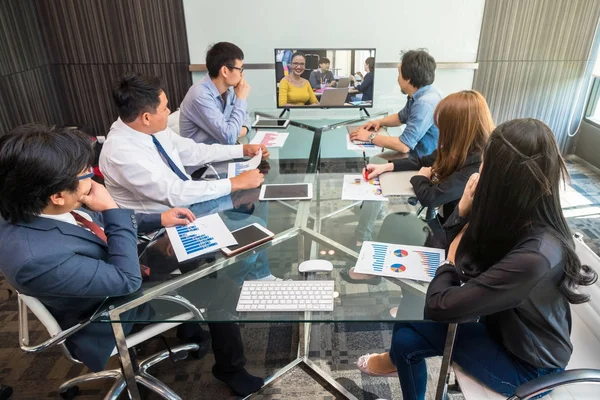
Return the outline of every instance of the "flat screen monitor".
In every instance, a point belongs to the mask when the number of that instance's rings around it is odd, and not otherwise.
[[[275,62],[276,96],[277,108],[300,108],[309,107],[332,108],[373,108],[373,101],[375,65],[375,48],[334,49],[316,48],[279,48],[274,50]]]

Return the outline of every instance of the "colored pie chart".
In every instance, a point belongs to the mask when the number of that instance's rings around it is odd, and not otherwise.
[[[398,272],[396,273],[403,272],[406,270],[406,266],[405,266],[401,264],[394,264],[390,267],[393,272]]]
[[[399,249],[394,251],[394,255],[396,255],[398,257],[404,257],[408,256],[408,251],[407,251],[403,249]]]

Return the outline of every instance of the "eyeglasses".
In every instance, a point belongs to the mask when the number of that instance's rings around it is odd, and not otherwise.
[[[292,61],[292,66],[297,67],[301,66],[305,66],[305,63],[293,62]]]
[[[87,173],[83,175],[77,177],[78,180],[82,180],[86,179],[91,178],[94,176],[94,171],[93,167],[90,167],[86,169],[86,171]]]
[[[240,73],[243,73],[244,69],[243,67],[236,67],[232,65],[227,65],[225,66],[231,69],[235,69],[240,71]]]

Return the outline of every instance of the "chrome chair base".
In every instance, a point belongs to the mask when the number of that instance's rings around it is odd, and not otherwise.
[[[169,351],[167,350],[155,354],[139,362],[139,368],[136,373],[136,382],[168,400],[182,400],[179,396],[167,386],[147,372],[149,368],[166,359],[169,358]],[[72,388],[84,383],[94,381],[100,379],[112,379],[116,381],[105,396],[103,400],[116,400],[126,387],[126,382],[121,369],[114,369],[91,373],[76,377],[65,382],[59,387],[59,394],[66,393]],[[193,343],[178,346],[171,349],[173,353],[198,351],[200,345]]]

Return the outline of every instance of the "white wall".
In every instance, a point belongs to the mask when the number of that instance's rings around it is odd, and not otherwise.
[[[290,2],[271,0],[228,0],[224,2],[209,2],[197,0],[183,0],[191,64],[204,64],[206,51],[210,44],[220,41],[230,41],[241,47],[244,52],[246,63],[274,63],[273,48],[376,48],[376,62],[399,62],[400,51],[422,47],[427,48],[438,62],[475,62],[477,53],[485,0],[347,0],[341,1],[305,0],[301,2]],[[375,110],[398,111],[406,102],[396,83],[397,69],[378,69],[376,73],[374,98]],[[252,87],[249,100],[251,109],[275,109],[275,70],[248,70],[243,73]],[[444,94],[471,88],[474,70],[437,69],[435,85]],[[357,113],[357,110],[325,110],[325,114]],[[196,83],[202,77],[203,73],[193,73],[193,79]],[[323,16],[322,9],[327,9],[327,16]],[[295,115],[302,110],[292,110]]]

